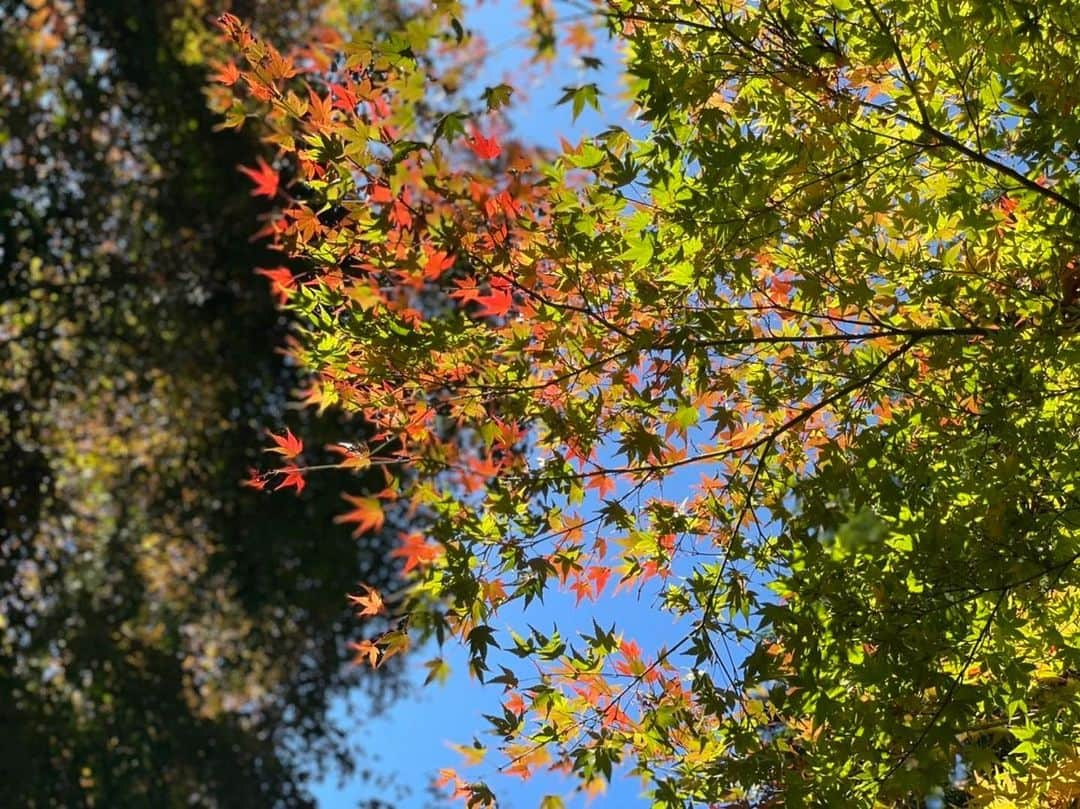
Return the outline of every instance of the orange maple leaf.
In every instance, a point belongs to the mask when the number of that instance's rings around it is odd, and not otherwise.
[[[240,78],[241,74],[237,66],[234,62],[230,61],[219,69],[211,78],[212,81],[231,86],[237,82]]]
[[[329,123],[333,106],[332,102],[330,98],[324,98],[315,92],[313,88],[308,87],[309,99],[309,114],[312,122],[319,126]]]
[[[440,250],[430,252],[427,256],[427,260],[423,269],[423,276],[425,280],[437,280],[443,273],[454,265],[455,259],[453,255]]]
[[[511,692],[502,707],[516,715],[521,715],[525,713],[526,708],[523,696],[517,692]]]
[[[348,646],[356,652],[353,663],[358,665],[365,662],[373,668],[377,667],[380,654],[378,647],[371,640],[364,640],[357,643],[352,643]]]
[[[372,616],[377,615],[385,611],[384,602],[381,595],[377,589],[362,583],[360,586],[367,592],[363,595],[349,595],[348,598],[351,603],[361,608],[357,613],[357,617]]]
[[[252,180],[256,187],[251,191],[251,196],[264,196],[271,198],[276,197],[279,186],[279,177],[277,172],[260,157],[257,159],[258,169],[238,165],[238,169]]]
[[[434,783],[435,787],[440,789],[446,786],[452,782],[459,779],[458,778],[456,771],[448,768],[438,770],[439,776]]]
[[[595,594],[594,598],[598,598],[603,591],[612,573],[612,568],[605,566],[593,566],[588,569],[586,575],[595,584]]]
[[[592,585],[588,579],[578,576],[568,588],[576,594],[575,607],[579,605],[583,599],[588,598],[592,596]]]
[[[565,40],[567,45],[571,47],[576,53],[584,53],[592,50],[595,46],[595,39],[589,27],[584,23],[579,22],[569,26]]]
[[[356,507],[355,509],[334,518],[334,523],[356,523],[357,527],[354,532],[354,536],[358,536],[368,532],[381,529],[385,521],[385,515],[378,500],[373,497],[360,497],[343,494],[344,499]]]
[[[293,458],[299,455],[303,450],[303,442],[294,435],[288,427],[283,435],[277,435],[271,432],[267,432],[278,446],[269,448],[265,451],[272,452],[280,454],[286,458]]]
[[[369,200],[374,203],[379,204],[385,204],[393,201],[394,197],[390,190],[387,186],[379,184],[373,184],[368,187]]]
[[[463,279],[455,279],[454,283],[458,288],[454,291],[450,293],[450,297],[463,303],[476,300],[480,297],[480,290],[474,278],[467,278]]]
[[[600,498],[606,498],[606,496],[616,489],[616,484],[614,479],[610,475],[601,474],[595,476],[586,484],[586,488],[592,490],[596,490]]]

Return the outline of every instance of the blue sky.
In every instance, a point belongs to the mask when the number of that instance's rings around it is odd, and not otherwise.
[[[441,654],[453,668],[446,685],[422,686],[426,671],[422,664],[438,654],[435,648],[414,650],[407,665],[411,693],[389,706],[385,715],[355,720],[351,741],[365,753],[361,765],[394,780],[389,784],[373,784],[359,777],[341,784],[332,776],[313,790],[324,809],[355,807],[359,800],[377,797],[403,809],[437,805],[426,789],[441,767],[457,768],[464,778],[485,776],[504,809],[536,807],[545,794],[561,795],[568,806],[621,807],[647,806],[639,780],[618,774],[606,793],[589,801],[573,792],[573,782],[561,776],[540,774],[527,781],[492,773],[489,766],[469,770],[448,743],[470,744],[474,737],[489,746],[498,740],[485,736],[484,713],[499,713],[501,686],[483,686],[468,677],[464,651],[449,645]],[[598,34],[595,54],[605,62],[602,70],[584,69],[564,50],[552,67],[521,71],[529,55],[522,45],[524,12],[516,2],[489,0],[474,8],[464,23],[488,41],[491,55],[477,89],[507,81],[521,88],[510,116],[515,137],[537,144],[558,148],[561,136],[572,142],[586,133],[599,132],[613,123],[635,130],[619,85],[619,57],[602,32]],[[556,623],[564,637],[589,628],[594,617],[602,627],[625,626],[646,652],[679,639],[683,631],[647,599],[625,591],[617,598],[604,597],[599,603],[575,605],[572,596],[553,594],[523,616],[502,615],[496,630],[512,625],[520,632],[527,622],[546,632]],[[576,86],[595,81],[603,91],[600,113],[587,108],[574,124],[569,105],[556,106],[565,86]],[[399,793],[398,786],[409,787],[411,795]],[[361,699],[357,706],[361,715],[366,711]],[[493,750],[488,756],[497,763],[498,753]]]

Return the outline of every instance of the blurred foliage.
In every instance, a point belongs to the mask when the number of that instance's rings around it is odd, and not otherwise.
[[[235,170],[258,150],[251,137],[216,132],[203,95],[214,38],[202,0],[0,1],[0,505],[0,774],[6,806],[310,806],[304,783],[311,773],[336,763],[349,767],[344,737],[327,715],[329,703],[357,681],[346,661],[354,624],[344,595],[360,581],[390,586],[384,539],[369,538],[361,545],[327,519],[340,505],[334,485],[297,497],[268,497],[238,485],[265,445],[265,424],[280,424],[298,373],[275,349],[286,335],[256,268],[278,260],[250,238],[262,211]],[[278,38],[309,36],[319,4],[303,0],[234,2],[232,10],[273,28]],[[356,436],[361,427],[302,412],[288,417],[312,442]],[[396,679],[366,675],[363,682],[376,699],[387,696]]]

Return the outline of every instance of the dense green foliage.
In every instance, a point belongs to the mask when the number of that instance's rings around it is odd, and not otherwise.
[[[384,695],[394,678],[359,677],[346,663],[354,628],[345,596],[361,579],[392,587],[382,540],[360,546],[329,520],[339,498],[334,490],[273,499],[239,485],[266,441],[265,429],[284,420],[289,393],[301,382],[294,366],[275,351],[287,332],[255,267],[281,261],[251,239],[263,211],[235,169],[257,149],[253,138],[215,131],[203,92],[216,39],[200,2],[109,1],[0,3],[0,478],[0,802],[7,806],[309,806],[305,780],[313,770],[355,763],[343,733],[326,715],[332,701],[358,682]],[[243,10],[284,36],[308,34],[306,3],[243,3]],[[358,425],[302,413],[290,422],[312,439],[338,440],[362,432]]]

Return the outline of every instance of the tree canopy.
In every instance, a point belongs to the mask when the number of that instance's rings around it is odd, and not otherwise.
[[[572,42],[586,70],[596,67],[582,19],[623,47],[625,85],[641,128],[612,127],[548,154],[502,133],[510,86],[469,94],[469,21],[456,1],[416,8],[396,33],[356,29],[285,56],[231,15],[222,24],[237,50],[211,99],[230,127],[256,118],[275,154],[251,173],[255,190],[277,203],[269,235],[296,264],[271,280],[297,330],[291,354],[316,376],[305,402],[364,416],[374,433],[330,465],[283,447],[288,467],[258,473],[253,483],[298,486],[320,465],[382,471],[387,487],[376,497],[350,490],[343,520],[365,533],[398,509],[417,521],[397,549],[412,587],[385,603],[373,589],[356,597],[362,612],[386,622],[386,631],[358,646],[358,657],[377,666],[419,638],[465,644],[473,671],[505,688],[504,713],[489,719],[507,770],[524,775],[543,765],[566,769],[587,790],[624,762],[646,781],[656,806],[906,806],[934,796],[965,806],[1051,805],[1076,795],[1080,640],[1077,592],[1080,382],[1078,378],[1080,10],[1074,2],[1005,3],[848,0],[534,2],[529,36],[541,60]],[[633,592],[678,618],[672,638],[634,640],[632,626],[596,627],[579,635],[495,628],[510,604],[537,611],[548,588],[569,589],[581,603]],[[488,786],[448,771],[446,781],[476,806],[492,800]],[[566,89],[573,113],[602,101],[595,82]]]

